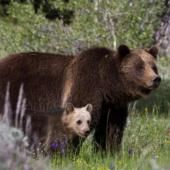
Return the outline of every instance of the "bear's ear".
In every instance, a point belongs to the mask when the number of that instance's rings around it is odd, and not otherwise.
[[[91,113],[93,111],[93,107],[92,104],[87,104],[85,107],[87,111]]]
[[[120,45],[118,48],[118,53],[119,57],[123,58],[123,57],[127,56],[130,52],[130,50],[128,46],[124,45]]]
[[[74,111],[74,105],[71,103],[66,103],[65,108],[67,114],[69,114],[69,113]]]
[[[149,52],[153,57],[154,55],[155,60],[157,58],[158,52],[159,50],[157,46],[154,46],[147,50],[148,54]]]

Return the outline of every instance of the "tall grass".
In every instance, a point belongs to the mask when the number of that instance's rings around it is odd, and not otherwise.
[[[170,119],[160,116],[150,115],[150,116],[145,113],[142,115],[135,115],[129,117],[127,126],[125,131],[122,145],[122,149],[120,153],[115,153],[115,155],[108,155],[110,154],[103,155],[99,152],[100,153],[94,153],[92,148],[91,137],[85,142],[80,152],[77,156],[72,155],[61,158],[57,157],[52,159],[52,165],[53,169],[58,169],[81,170],[114,170],[112,169],[119,170],[151,170],[149,169],[156,170],[163,170],[170,168],[170,129],[169,131],[170,125]]]
[[[32,158],[33,154],[29,149],[28,151],[29,143],[28,136],[26,136],[32,134],[31,129],[31,122],[30,117],[26,117],[26,121],[25,128],[23,128],[23,119],[25,115],[25,100],[23,97],[23,86],[21,86],[20,90],[17,104],[17,108],[15,112],[12,111],[10,103],[10,93],[9,95],[10,87],[8,82],[5,99],[4,111],[3,115],[0,115],[0,166],[0,170],[35,170],[39,169],[44,170],[48,169],[48,162],[46,159],[40,158],[40,159],[36,161]],[[13,114],[15,114],[15,118],[13,121]],[[22,132],[25,131],[25,134]]]

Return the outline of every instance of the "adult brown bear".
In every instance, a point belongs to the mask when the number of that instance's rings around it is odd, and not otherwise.
[[[5,58],[1,59],[0,64],[0,112],[3,112],[4,99],[6,86],[7,82],[10,82],[10,94],[12,105],[12,109],[15,111],[19,87],[22,82],[24,85],[24,89],[27,100],[27,109],[32,110],[43,111],[60,106],[64,106],[66,102],[72,102],[77,107],[81,107],[90,102],[94,107],[92,115],[92,126],[95,130],[94,141],[99,148],[110,151],[117,150],[120,146],[126,121],[128,115],[127,110],[128,103],[148,94],[154,89],[159,86],[161,80],[158,74],[156,64],[157,48],[153,47],[149,49],[130,49],[124,45],[120,45],[116,52],[106,48],[92,48],[82,52],[79,56],[67,56],[55,54],[41,53],[23,53],[11,55]],[[75,147],[79,142],[78,137],[74,141]],[[29,114],[28,111],[25,112]]]

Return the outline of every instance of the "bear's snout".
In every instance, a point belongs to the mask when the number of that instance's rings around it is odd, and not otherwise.
[[[153,80],[153,87],[155,88],[159,86],[161,82],[161,78],[158,74]]]
[[[88,136],[90,132],[90,130],[86,130],[84,133],[85,136]]]

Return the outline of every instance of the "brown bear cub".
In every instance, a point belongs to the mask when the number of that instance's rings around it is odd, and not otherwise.
[[[83,107],[74,107],[72,103],[67,103],[64,109],[60,109],[57,113],[51,113],[45,116],[47,123],[46,131],[39,136],[41,134],[38,134],[38,138],[39,137],[42,144],[44,145],[45,151],[55,151],[64,152],[64,151],[68,146],[71,142],[72,139],[76,136],[83,138],[87,137],[87,136],[90,132],[91,115],[93,108],[91,104],[88,104]],[[34,130],[38,132],[42,130],[41,127],[37,130],[35,127],[34,117],[38,117],[37,116],[41,117],[44,115],[39,115],[37,114],[33,116],[32,115],[33,125]]]

